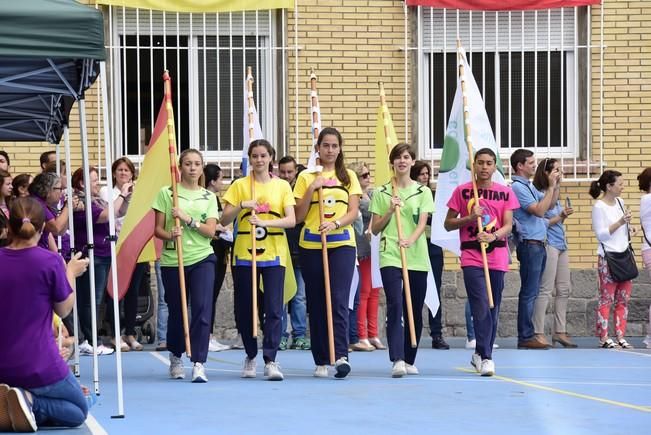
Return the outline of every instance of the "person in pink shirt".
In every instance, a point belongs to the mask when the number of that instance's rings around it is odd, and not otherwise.
[[[496,155],[491,149],[483,148],[475,153],[474,164],[479,201],[475,204],[472,181],[456,187],[447,204],[449,208],[444,224],[446,231],[459,230],[461,245],[461,264],[472,315],[476,341],[475,352],[472,357],[471,364],[482,376],[494,376],[495,367],[491,357],[496,334],[505,273],[508,269],[509,255],[506,240],[512,229],[512,211],[520,206],[515,195],[509,187],[492,181],[492,177],[496,169]],[[494,307],[489,307],[480,242],[486,244],[487,257]],[[477,219],[482,218],[482,228],[477,228]]]

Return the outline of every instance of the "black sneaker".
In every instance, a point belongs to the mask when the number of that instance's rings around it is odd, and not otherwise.
[[[446,343],[442,336],[436,336],[432,337],[432,348],[434,349],[445,350],[449,350],[450,348],[449,344]]]

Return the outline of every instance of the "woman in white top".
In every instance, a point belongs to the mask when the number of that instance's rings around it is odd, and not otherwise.
[[[651,276],[651,246],[648,241],[651,241],[651,167],[645,169],[638,177],[639,189],[646,193],[641,197],[640,210],[640,215],[641,225],[643,232],[642,257],[645,269]],[[643,342],[647,348],[651,348],[651,304],[649,310],[649,322],[647,328],[647,334]]]
[[[603,197],[594,204],[592,210],[592,226],[599,244],[597,250],[598,256],[599,295],[596,330],[600,341],[600,347],[607,348],[623,347],[624,348],[633,348],[624,338],[626,330],[628,307],[632,286],[632,281],[616,282],[612,277],[605,258],[604,249],[608,252],[623,252],[628,248],[629,242],[628,228],[631,218],[631,211],[624,208],[623,200],[619,197],[624,189],[624,181],[620,172],[612,170],[606,170],[597,181],[592,182],[589,193],[595,200],[603,193]],[[608,322],[610,314],[610,309],[614,302],[614,313],[613,313],[617,343],[608,337]]]
[[[141,351],[143,348],[142,344],[137,341],[137,334],[135,328],[138,304],[138,293],[142,280],[149,266],[148,262],[137,263],[134,269],[129,287],[123,299],[124,309],[124,327],[125,335],[121,336],[120,344],[122,352],[126,352],[130,350]],[[132,162],[126,157],[121,157],[113,162],[112,166],[113,188],[112,196],[109,195],[108,187],[105,186],[100,189],[100,197],[107,202],[111,200],[115,201],[121,194],[125,185],[131,190],[136,177],[136,171]],[[113,309],[112,305],[113,299],[107,301],[107,315],[111,324],[110,333],[112,335],[114,331],[114,326]],[[126,214],[115,218],[115,231],[118,237],[126,216]],[[113,343],[115,346],[115,339]]]

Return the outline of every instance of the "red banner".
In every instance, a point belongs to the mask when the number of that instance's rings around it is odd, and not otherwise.
[[[439,8],[470,10],[495,11],[508,10],[534,10],[593,5],[600,4],[602,0],[504,0],[497,2],[494,0],[406,0],[407,6],[427,6]]]

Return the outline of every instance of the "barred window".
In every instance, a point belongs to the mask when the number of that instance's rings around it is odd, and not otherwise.
[[[590,8],[568,8],[538,11],[464,11],[418,7],[414,14],[417,18],[415,57],[418,67],[417,93],[418,107],[417,127],[421,156],[434,160],[439,158],[457,83],[456,41],[460,38],[479,89],[483,96],[487,113],[503,156],[507,158],[513,149],[524,147],[531,148],[539,155],[553,155],[573,162],[574,174],[591,172],[590,166],[597,164],[592,144],[591,123],[592,98],[590,94],[592,47],[585,43],[590,40]]]

